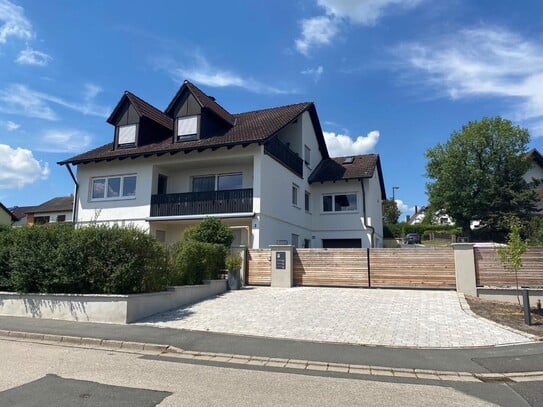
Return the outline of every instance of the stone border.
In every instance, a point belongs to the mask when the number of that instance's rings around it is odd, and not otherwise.
[[[160,357],[175,358],[180,360],[222,363],[226,365],[264,367],[280,369],[288,369],[312,372],[321,372],[342,373],[355,376],[388,377],[398,377],[412,379],[479,383],[486,382],[520,382],[543,381],[543,371],[529,372],[499,373],[478,373],[430,370],[424,369],[393,368],[367,365],[345,364],[293,359],[218,353],[188,351],[167,345],[153,344],[105,339],[67,336],[0,330],[0,341],[2,337],[8,340],[23,340],[36,343],[53,344],[58,343],[78,347],[102,348],[114,350],[141,353],[158,353]]]
[[[184,306],[225,292],[227,280],[209,280],[200,285],[168,287],[166,291],[151,293],[124,295],[55,294],[22,294],[10,292],[0,292],[0,315],[10,316],[55,319],[77,321],[125,324],[137,321],[154,314],[160,313]]]

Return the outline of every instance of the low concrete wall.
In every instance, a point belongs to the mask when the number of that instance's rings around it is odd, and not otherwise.
[[[512,302],[517,303],[517,292],[515,288],[503,288],[481,287],[477,287],[477,296],[481,298],[490,300]],[[531,307],[535,307],[539,299],[543,305],[543,289],[528,289],[529,292],[530,304]],[[522,294],[522,290],[521,288],[519,293],[521,305],[523,301]]]
[[[157,313],[163,312],[193,303],[222,293],[226,291],[226,280],[210,280],[201,285],[169,287],[167,291],[152,293],[127,295],[61,294],[22,294],[7,292],[0,292],[0,315],[93,322],[118,323],[130,323]]]

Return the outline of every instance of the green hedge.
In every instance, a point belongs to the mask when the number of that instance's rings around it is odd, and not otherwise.
[[[166,248],[149,235],[136,229],[98,226],[75,229],[68,225],[53,225],[6,229],[0,229],[0,289],[21,292],[59,293],[100,293],[123,294],[157,291],[164,289],[169,282],[170,270]]]
[[[207,279],[216,279],[225,266],[225,260],[227,251],[224,245],[193,240],[186,240],[173,249],[173,265],[174,269],[171,281],[172,285],[200,284]]]

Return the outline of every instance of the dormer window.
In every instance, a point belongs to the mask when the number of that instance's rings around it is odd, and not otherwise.
[[[177,120],[177,141],[183,141],[196,139],[198,136],[198,116],[194,115],[195,116],[191,116],[179,117]]]
[[[136,130],[137,124],[132,124],[134,125],[118,126],[118,147],[126,147],[135,146],[136,140]]]

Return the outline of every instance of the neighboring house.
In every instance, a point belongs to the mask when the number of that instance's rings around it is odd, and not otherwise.
[[[531,182],[534,178],[540,182],[536,188],[539,198],[539,202],[537,206],[540,210],[539,214],[543,216],[543,156],[538,150],[534,148],[527,153],[527,157],[532,161],[532,165],[523,178],[528,182]]]
[[[447,225],[454,225],[455,223],[453,219],[447,214],[445,210],[440,210],[436,211],[432,214],[432,224]],[[425,218],[428,214],[428,207],[423,206],[419,209],[416,205],[415,208],[415,214],[408,218],[407,224],[418,224],[422,223]]]
[[[302,103],[236,114],[231,114],[193,84],[186,80],[163,113],[130,92],[125,92],[107,121],[114,126],[113,142],[61,162],[73,174],[71,165],[77,166],[75,220],[80,225],[95,223],[133,225],[149,232],[162,241],[173,242],[180,240],[184,230],[208,216],[220,217],[235,232],[234,244],[260,248],[275,244],[292,244],[298,247],[382,247],[382,200],[386,198],[379,155],[374,154],[330,159],[314,103]]]
[[[37,206],[30,207],[26,211],[26,224],[30,226],[51,223],[72,222],[73,200],[73,195],[62,197],[57,197],[47,201]]]
[[[26,213],[30,211],[35,207],[33,206],[22,206],[24,207],[15,206],[8,209],[15,215],[15,216],[18,220],[13,223],[13,226],[23,226],[27,224],[27,217]]]
[[[16,216],[7,208],[0,202],[0,225],[11,225],[18,220]]]

